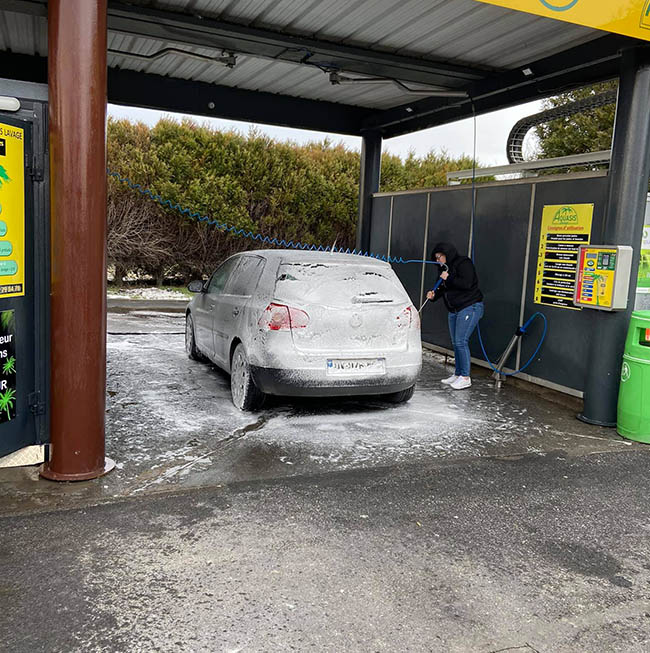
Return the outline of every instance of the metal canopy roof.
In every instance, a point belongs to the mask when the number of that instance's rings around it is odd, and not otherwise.
[[[359,135],[365,130],[376,130],[389,137],[448,122],[476,113],[482,113],[554,93],[564,89],[617,76],[620,49],[646,43],[469,0],[212,0],[134,0],[127,4],[109,0],[109,102],[175,111]],[[30,81],[46,82],[47,28],[45,0],[3,0],[0,6],[0,48],[3,64],[0,75]]]

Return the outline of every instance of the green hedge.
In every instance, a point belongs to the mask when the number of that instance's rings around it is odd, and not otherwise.
[[[266,235],[323,245],[332,244],[354,247],[358,202],[359,154],[329,140],[301,145],[290,142],[277,142],[252,129],[246,137],[240,133],[219,131],[187,121],[162,120],[153,128],[123,120],[108,122],[108,168],[176,203],[226,223]],[[223,232],[165,209],[109,177],[108,222],[108,261],[117,268],[118,278],[127,271],[154,275],[159,280],[174,273],[185,279],[209,272],[224,258],[234,252],[255,247],[255,243]],[[386,153],[382,159],[382,192],[444,185],[446,171],[472,167],[470,158],[453,159],[445,154],[430,153],[422,159],[410,154],[405,161]]]

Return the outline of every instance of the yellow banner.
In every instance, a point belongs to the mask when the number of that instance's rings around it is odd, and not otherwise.
[[[477,0],[477,1],[533,14],[605,31],[650,41],[650,0]]]
[[[24,164],[24,129],[0,122],[0,297],[9,297],[25,295],[25,197]]]

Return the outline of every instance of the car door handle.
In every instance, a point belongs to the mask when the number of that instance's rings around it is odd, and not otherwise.
[[[234,310],[233,308],[233,316],[235,316],[239,315],[240,311],[240,309],[239,308],[235,308]]]
[[[208,311],[213,311],[213,310],[215,306],[215,304],[210,304],[208,307]]]

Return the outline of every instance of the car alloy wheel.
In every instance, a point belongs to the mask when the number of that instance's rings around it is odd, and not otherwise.
[[[204,358],[196,346],[193,321],[192,315],[189,312],[186,316],[185,341],[185,350],[190,359],[198,361],[204,360]]]
[[[234,351],[231,364],[231,392],[233,404],[241,410],[245,411],[254,410],[262,405],[264,398],[264,394],[257,387],[251,375],[250,367],[245,352],[243,345],[239,343]]]

